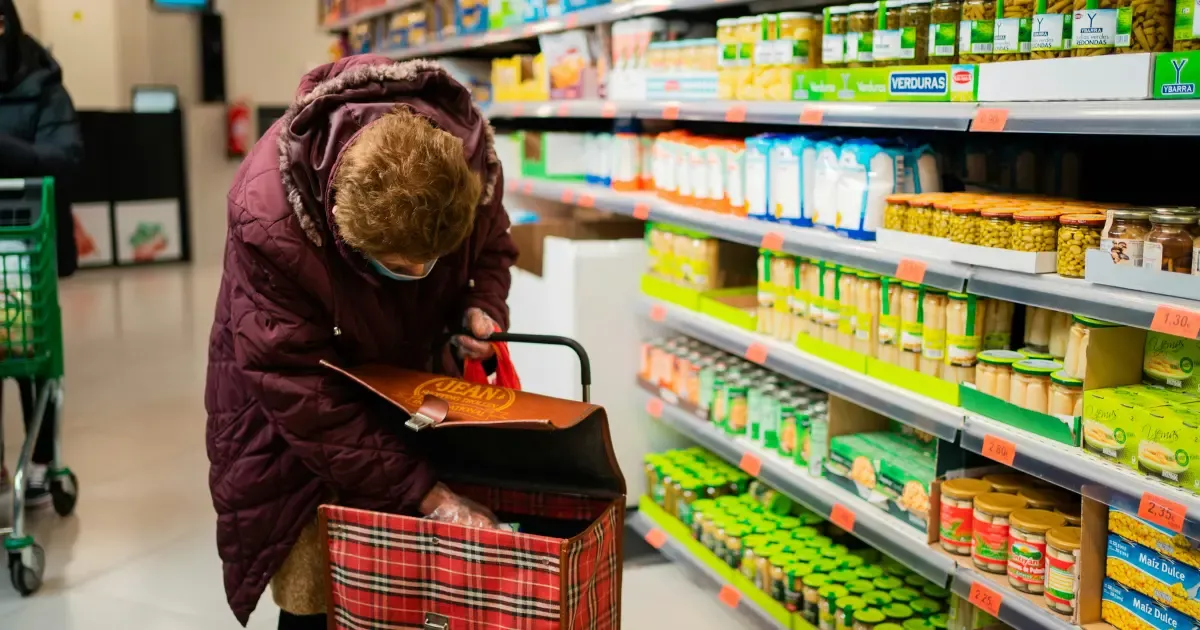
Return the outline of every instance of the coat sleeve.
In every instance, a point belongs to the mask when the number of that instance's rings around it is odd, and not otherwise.
[[[518,256],[518,251],[509,233],[510,221],[503,204],[504,181],[502,172],[496,180],[492,203],[479,208],[480,216],[477,220],[477,228],[483,232],[476,235],[476,254],[472,277],[473,285],[466,298],[466,308],[478,307],[494,319],[506,331],[509,326],[508,294],[511,284],[511,268]]]
[[[35,138],[32,143],[9,136],[0,135],[0,169],[11,176],[19,177],[53,175],[60,176],[74,170],[81,161],[83,150],[79,124],[75,109],[69,95],[61,85],[54,85],[43,94],[39,103]]]
[[[261,403],[270,422],[290,447],[290,451],[337,493],[339,503],[358,508],[397,513],[414,511],[435,482],[435,474],[410,437],[383,423],[382,410],[370,404],[369,394],[318,364],[322,360],[338,363],[332,319],[286,270],[320,262],[296,260],[298,256],[315,255],[302,246],[281,248],[278,239],[303,237],[276,233],[281,224],[265,225],[253,221],[239,225],[230,240],[225,269],[230,282],[230,316],[237,369]],[[307,253],[287,255],[300,249]]]

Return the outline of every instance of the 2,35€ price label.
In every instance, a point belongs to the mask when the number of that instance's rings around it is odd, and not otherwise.
[[[1182,532],[1187,512],[1187,508],[1182,503],[1175,502],[1149,492],[1144,492],[1139,505],[1138,516],[1143,519],[1176,532]]]
[[[1160,305],[1156,310],[1149,329],[1153,331],[1194,339],[1200,334],[1200,312],[1193,311],[1168,305]]]
[[[972,604],[986,612],[993,617],[998,617],[1000,608],[1003,598],[1001,594],[977,580],[972,583],[969,593],[968,601]]]

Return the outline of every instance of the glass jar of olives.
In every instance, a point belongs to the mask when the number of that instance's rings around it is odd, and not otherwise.
[[[979,225],[981,221],[980,210],[977,203],[972,202],[955,202],[950,205],[951,216],[949,230],[949,237],[952,242],[974,245],[978,243]]]
[[[1012,208],[995,207],[982,209],[980,213],[980,221],[978,225],[977,245],[1007,249],[1013,249],[1013,215],[1016,210]]]
[[[909,201],[916,196],[915,194],[901,193],[889,195],[885,198],[884,221],[883,227],[886,229],[899,231],[903,230],[905,218],[908,208]]]
[[[937,238],[949,238],[952,214],[951,209],[954,203],[952,200],[938,200],[932,206],[931,213],[930,236]]]
[[[1012,248],[1017,251],[1034,252],[1050,252],[1055,251],[1057,246],[1058,212],[1051,210],[1025,210],[1014,213]]]
[[[957,46],[959,23],[962,11],[961,2],[957,0],[935,0],[930,10],[927,45],[927,61],[931,64],[949,64],[958,63]]]
[[[1106,220],[1105,214],[1066,214],[1059,217],[1060,227],[1058,233],[1056,268],[1057,273],[1062,276],[1079,278],[1085,276],[1085,266],[1086,252],[1090,249],[1100,247],[1100,235]]]

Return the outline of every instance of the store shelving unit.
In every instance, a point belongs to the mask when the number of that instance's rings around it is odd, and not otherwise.
[[[324,25],[323,29],[332,34],[338,34],[347,30],[358,23],[379,17],[419,4],[420,0],[391,0],[380,6],[354,14]]]
[[[1035,603],[1036,598],[1026,597],[1011,591],[1003,598],[997,618],[1017,630],[1035,629],[1042,630],[1079,630],[1079,626],[1070,623],[1065,617],[1061,617]],[[1002,591],[1001,582],[1005,580],[1005,576],[985,574],[964,566],[958,566],[950,586],[951,591],[963,598],[967,598],[974,583],[978,581],[994,591]],[[1091,630],[1112,630],[1112,626],[1102,622],[1086,625]]]
[[[667,534],[658,549],[666,558],[678,566],[695,585],[717,598],[723,588],[728,588],[727,582],[711,568],[694,556],[680,543]],[[771,630],[787,629],[768,614],[751,599],[747,597],[739,597],[734,610],[744,627]],[[641,536],[646,537],[653,530],[658,529],[658,525],[648,516],[635,512],[627,519],[626,524]]]

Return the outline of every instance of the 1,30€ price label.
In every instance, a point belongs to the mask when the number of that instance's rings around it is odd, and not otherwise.
[[[1144,492],[1139,505],[1138,516],[1143,519],[1176,532],[1182,532],[1187,512],[1186,506],[1149,492]]]
[[[1160,305],[1156,310],[1149,329],[1153,331],[1194,339],[1200,334],[1200,312],[1168,305]]]
[[[972,604],[986,612],[993,617],[998,617],[1000,608],[1003,598],[1001,594],[977,580],[972,583],[969,593],[968,601]]]

